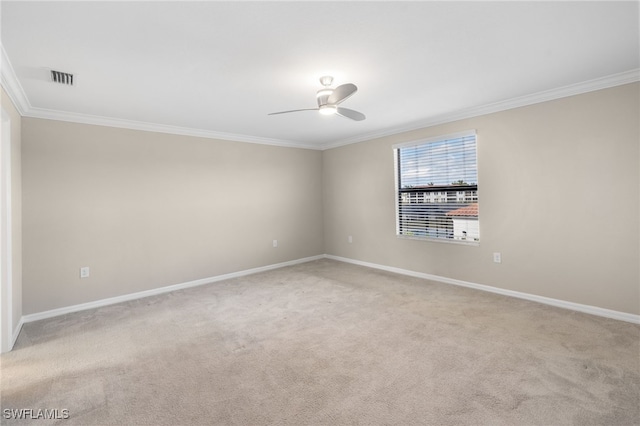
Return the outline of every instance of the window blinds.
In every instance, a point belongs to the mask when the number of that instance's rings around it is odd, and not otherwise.
[[[477,152],[475,131],[468,132],[394,146],[395,152],[397,177],[396,194],[397,218],[397,235],[419,238],[473,242],[479,242]]]

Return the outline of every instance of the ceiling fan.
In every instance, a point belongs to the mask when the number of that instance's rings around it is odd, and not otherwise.
[[[365,119],[365,115],[357,111],[338,106],[341,103],[353,95],[357,91],[357,87],[352,83],[343,84],[333,89],[329,87],[333,81],[333,77],[329,76],[324,76],[320,78],[320,82],[324,87],[318,91],[316,96],[318,107],[314,108],[298,109],[271,113],[267,115],[275,115],[301,111],[318,111],[324,115],[332,115],[334,114],[357,121],[361,121]]]

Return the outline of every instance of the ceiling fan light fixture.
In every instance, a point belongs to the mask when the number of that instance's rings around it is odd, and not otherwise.
[[[364,114],[347,108],[337,106],[353,95],[358,90],[356,85],[351,83],[346,83],[333,88],[329,87],[333,81],[332,76],[324,76],[320,78],[320,82],[324,87],[316,92],[318,108],[308,108],[275,112],[267,114],[270,115],[277,115],[302,111],[316,111],[325,116],[336,115],[356,121],[361,121],[366,118]]]
[[[319,110],[320,114],[325,115],[332,115],[336,114],[337,110],[337,107],[334,105],[324,105],[319,108]]]

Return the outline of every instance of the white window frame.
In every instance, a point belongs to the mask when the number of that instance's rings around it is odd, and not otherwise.
[[[475,136],[476,152],[476,168],[479,164],[478,145],[478,136],[475,129],[465,131],[437,136],[395,144],[392,146],[394,157],[394,193],[395,197],[394,201],[395,211],[396,235],[399,238],[441,243],[466,245],[473,246],[480,246],[480,239],[476,240],[460,240],[452,238],[441,238],[426,236],[422,236],[406,235],[401,233],[400,220],[400,180],[399,149],[404,148],[418,146],[430,143],[456,139],[471,136]],[[479,203],[480,195],[479,197],[480,189],[479,182],[476,182],[476,198],[475,203]],[[478,228],[480,221],[480,216],[478,212]],[[446,190],[444,196],[446,200]],[[425,199],[429,196],[425,194]],[[441,199],[441,196],[436,197]]]

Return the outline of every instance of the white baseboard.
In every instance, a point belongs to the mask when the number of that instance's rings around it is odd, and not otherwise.
[[[324,254],[315,256],[279,263],[221,275],[153,289],[90,302],[56,309],[41,312],[22,316],[19,326],[21,328],[22,324],[76,312],[110,305],[142,298],[161,294],[229,279],[248,275],[294,265],[324,258]],[[17,332],[14,336],[14,342],[17,337]]]
[[[640,315],[631,314],[588,305],[581,304],[520,292],[424,273],[388,266],[337,256],[324,254],[265,266],[187,282],[135,293],[105,299],[22,316],[12,336],[12,347],[16,340],[23,324],[66,314],[110,305],[156,295],[248,275],[325,258],[400,274],[489,292],[531,301],[562,308],[637,324],[640,324]]]
[[[12,336],[9,350],[12,350],[16,342],[21,330],[24,323],[24,317],[21,317],[18,323],[13,331],[13,335]]]
[[[623,321],[638,324],[640,324],[640,315],[611,310],[594,306],[581,304],[515,291],[444,277],[435,275],[367,262],[331,255],[325,255],[325,258],[387,271],[404,275],[460,286],[536,302],[562,308],[594,315]]]

